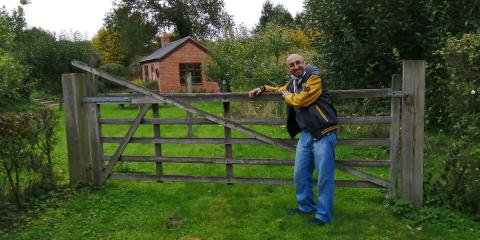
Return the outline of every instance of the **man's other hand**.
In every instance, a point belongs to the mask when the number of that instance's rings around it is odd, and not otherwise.
[[[254,89],[248,92],[248,94],[249,98],[253,98],[257,96],[262,93],[262,90],[261,89],[257,87],[257,88]]]

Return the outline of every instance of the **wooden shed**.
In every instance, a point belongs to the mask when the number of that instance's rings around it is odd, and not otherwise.
[[[161,39],[162,43],[162,47],[140,61],[142,72],[142,77],[145,82],[158,81],[159,92],[181,92],[186,90],[186,73],[191,71],[193,90],[209,92],[219,92],[219,87],[217,83],[207,78],[203,72],[202,68],[209,56],[206,48],[194,40],[190,37],[186,37],[169,43],[169,38],[167,34],[164,34]]]

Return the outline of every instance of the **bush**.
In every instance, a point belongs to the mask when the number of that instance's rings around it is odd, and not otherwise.
[[[154,91],[158,91],[159,90],[158,81],[154,80],[156,81],[147,82],[149,83],[145,83],[142,85],[146,88]]]
[[[133,83],[137,85],[143,85],[145,83],[143,79],[139,78],[135,79],[133,79],[132,82]]]
[[[52,109],[45,108],[30,111],[14,113],[12,112],[0,114],[0,156],[0,198],[1,202],[11,202],[15,204],[17,209],[22,209],[25,197],[39,189],[49,190],[55,188],[55,181],[52,168],[53,163],[52,160],[53,148],[55,143],[54,132],[55,126],[57,122],[57,117]],[[3,211],[7,209],[0,208],[0,222]]]
[[[303,55],[307,61],[314,58],[315,53],[310,46],[311,39],[308,38],[304,31],[297,29],[290,29],[269,23],[259,32],[255,35],[251,36],[247,33],[241,32],[235,36],[221,40],[216,41],[208,46],[211,58],[210,62],[206,64],[204,71],[209,78],[215,80],[220,86],[224,80],[228,81],[233,91],[245,91],[257,86],[265,84],[272,85],[284,85],[288,80],[288,74],[285,62],[287,55],[293,53],[297,53]]]
[[[446,65],[440,67],[447,70],[446,77],[437,79],[443,90],[438,96],[434,107],[440,109],[435,119],[443,129],[448,136],[447,156],[438,172],[433,172],[437,169],[426,167],[426,189],[427,201],[459,209],[480,213],[480,145],[480,124],[478,120],[480,116],[480,64],[480,35],[467,34],[460,38],[452,38],[448,39],[446,47],[437,52],[437,55],[445,60]]]
[[[130,75],[129,68],[124,66],[120,64],[112,63],[107,63],[109,64],[101,65],[100,69],[112,74],[116,76],[118,76],[124,79],[130,79]],[[105,80],[100,80],[102,81],[98,81],[98,85],[99,91],[103,93],[110,92],[118,90],[122,88],[121,86],[115,83]]]
[[[419,209],[415,208],[412,202],[401,200],[395,201],[387,201],[386,206],[395,216],[402,217],[407,222],[407,226],[421,231],[423,225],[433,225],[448,229],[453,232],[460,232],[469,233],[473,235],[476,235],[480,234],[480,230],[478,227],[478,220],[471,216],[466,215],[460,212],[438,207],[426,207]]]
[[[26,68],[22,65],[10,54],[0,48],[0,112],[16,109],[16,106],[19,105],[19,102],[24,102],[28,100],[29,96],[29,85],[24,85],[23,80],[25,76]]]

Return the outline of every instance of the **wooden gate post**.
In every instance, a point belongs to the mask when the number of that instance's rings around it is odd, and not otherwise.
[[[418,207],[421,207],[423,203],[423,160],[424,138],[424,111],[425,77],[425,60],[403,60],[403,77],[402,90],[410,95],[403,99],[402,107],[402,181],[401,198],[411,201]]]
[[[69,74],[62,74],[62,78],[63,96],[65,104],[65,112],[67,143],[67,148],[69,163],[69,170],[70,184],[73,185],[80,183],[85,184],[92,184],[92,175],[90,170],[91,156],[88,129],[87,106],[81,102],[86,95],[86,82],[87,76],[83,73],[71,73]]]
[[[156,162],[156,170],[157,182],[163,182],[162,178],[163,174],[163,166],[162,162]],[[152,117],[156,119],[160,119],[159,106],[158,104],[152,104]],[[154,138],[156,139],[161,137],[161,129],[160,124],[156,123],[158,124],[153,124],[153,128]],[[158,158],[162,157],[162,148],[161,143],[155,143],[154,147],[155,151],[155,157],[159,157]]]
[[[226,172],[227,182],[231,184],[231,181],[233,177],[233,164],[229,163],[228,163],[233,157],[231,140],[232,136],[232,132],[231,128],[227,127],[224,127],[224,131],[225,145],[224,150],[225,148],[225,157],[227,162],[226,165]],[[230,102],[226,99],[223,103],[223,110],[224,110],[223,114],[224,118],[229,119],[231,118],[230,106]]]
[[[401,98],[395,97],[391,97],[391,114],[390,137],[390,176],[389,193],[388,197],[391,199],[398,199],[398,162],[400,146],[400,131],[401,109]],[[391,84],[392,91],[397,91],[401,90],[402,86],[402,80],[400,74],[393,74]]]
[[[192,93],[192,72],[186,72],[185,76],[185,80],[186,92],[188,93]],[[186,126],[188,127],[187,136],[190,138],[194,137],[193,136],[193,127],[191,123],[190,123]],[[186,113],[187,119],[193,119],[193,114],[187,111]]]
[[[101,125],[99,124],[100,114],[100,105],[92,103],[87,105],[88,113],[87,115],[90,146],[91,151],[92,167],[93,185],[97,187],[103,185],[102,178],[102,174],[105,167],[103,159],[103,146],[101,140]],[[97,84],[98,78],[96,75],[89,73],[88,78],[86,82],[86,94],[89,96],[95,96],[97,93]],[[92,54],[90,61],[90,65],[94,67],[98,67],[100,62],[98,55]]]
[[[226,172],[227,184],[233,184],[231,182],[234,175],[233,170],[233,164],[229,163],[233,157],[232,147],[231,140],[232,136],[232,132],[231,128],[225,126],[224,128],[225,148],[224,146],[225,151],[226,167]],[[226,99],[223,99],[223,117],[226,119],[231,119],[231,108],[230,101]],[[224,80],[223,79],[221,88],[221,92],[231,92],[228,82],[228,81]]]

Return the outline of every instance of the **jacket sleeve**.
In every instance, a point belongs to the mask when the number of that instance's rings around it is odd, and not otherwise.
[[[290,93],[285,96],[285,101],[290,105],[296,107],[306,107],[310,105],[315,102],[316,99],[321,95],[323,91],[322,86],[322,82],[321,78],[317,75],[312,75],[306,82],[304,87],[300,92],[296,94]]]
[[[285,90],[287,90],[287,85],[282,86],[278,87],[268,86],[270,85],[265,85],[260,87],[261,88],[263,92],[277,92]]]

